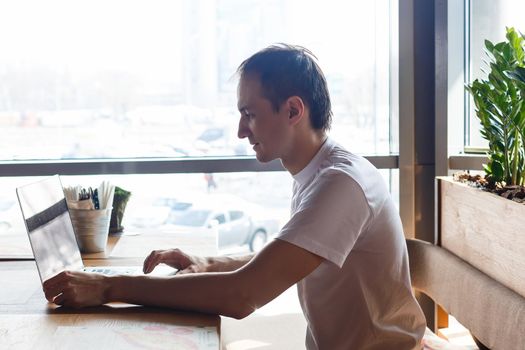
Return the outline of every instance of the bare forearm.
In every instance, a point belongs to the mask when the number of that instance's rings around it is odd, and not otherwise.
[[[109,287],[106,296],[106,302],[116,301],[142,305],[164,307],[223,315],[236,318],[243,318],[254,310],[256,306],[251,306],[246,292],[238,278],[234,278],[232,273],[202,273],[168,277],[122,276],[108,277],[107,281]]]
[[[206,262],[208,265],[207,271],[212,272],[225,272],[234,271],[242,267],[248,263],[254,256],[254,254],[248,254],[250,255],[227,257],[219,257],[221,256],[214,257],[210,257],[206,258]]]
[[[322,262],[322,258],[290,243],[277,240],[271,242],[251,260],[250,257],[217,260],[224,263],[223,268],[236,269],[230,272],[220,272],[184,273],[171,277],[131,276],[107,276],[76,271],[64,271],[45,281],[43,287],[47,299],[55,304],[78,308],[99,305],[116,301],[134,304],[164,307],[224,315],[236,318],[243,318],[278,295],[314,270]],[[155,260],[147,267],[155,266]]]

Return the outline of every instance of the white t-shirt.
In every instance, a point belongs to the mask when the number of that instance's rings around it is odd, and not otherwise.
[[[424,316],[412,293],[410,281],[406,244],[399,215],[382,177],[376,168],[362,157],[349,153],[329,138],[308,165],[294,177],[291,220],[282,228],[278,238],[303,248],[325,259],[317,269],[298,283],[298,292],[301,305],[308,324],[306,339],[306,349],[350,349],[357,350],[386,349],[405,350],[419,348],[426,324]]]

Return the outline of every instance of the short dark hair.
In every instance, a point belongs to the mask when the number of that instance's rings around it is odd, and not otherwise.
[[[237,70],[241,78],[246,75],[254,74],[259,77],[264,96],[271,102],[274,110],[278,111],[283,102],[291,96],[300,96],[310,110],[310,116],[311,124],[314,129],[326,131],[330,128],[332,119],[331,102],[326,80],[322,71],[316,62],[316,57],[307,49],[303,47],[285,44],[277,44],[268,47],[256,53],[241,63]]]

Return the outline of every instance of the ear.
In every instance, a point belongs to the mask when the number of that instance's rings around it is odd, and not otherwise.
[[[305,116],[306,109],[305,105],[303,101],[300,97],[296,96],[291,96],[293,97],[288,98],[286,102],[286,109],[288,113],[289,119],[289,124],[292,125],[299,123]]]

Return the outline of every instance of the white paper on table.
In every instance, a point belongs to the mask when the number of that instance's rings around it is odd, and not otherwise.
[[[215,327],[201,327],[179,326],[152,323],[147,324],[124,326],[111,326],[107,327],[97,326],[58,326],[53,336],[53,349],[73,349],[77,350],[88,349],[109,349],[116,350],[139,349],[156,349],[160,350],[167,349],[194,350],[219,350],[219,337]]]

